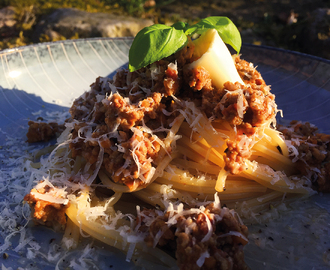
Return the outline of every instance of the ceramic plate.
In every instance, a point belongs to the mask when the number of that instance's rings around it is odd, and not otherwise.
[[[56,253],[56,248],[60,251],[60,235],[45,228],[31,226],[23,216],[28,213],[27,206],[21,203],[24,192],[28,193],[31,187],[28,181],[21,187],[16,186],[20,179],[28,178],[23,167],[29,154],[36,147],[27,145],[25,136],[28,121],[43,118],[58,120],[64,117],[73,100],[87,90],[96,77],[103,76],[111,77],[117,69],[127,65],[129,48],[132,42],[132,38],[95,38],[97,39],[71,40],[23,47],[0,52],[0,157],[1,161],[0,182],[0,227],[2,228],[0,240],[0,253],[5,255],[0,257],[1,263],[10,270],[20,267],[28,269],[53,269],[57,262],[60,270],[69,267],[73,269],[93,269],[95,264],[101,269],[120,269],[134,267],[133,263],[126,263],[124,255],[118,255],[114,250],[101,248],[97,244],[92,251],[84,253],[88,240],[77,251]],[[310,199],[298,202],[289,212],[285,209],[278,209],[278,219],[249,227],[250,231],[250,242],[246,248],[246,260],[252,269],[330,269],[330,233],[329,196],[318,194]],[[283,112],[285,120],[297,119],[310,122],[318,126],[322,132],[330,133],[330,61],[302,54],[277,49],[244,44],[241,53],[243,59],[253,62],[275,94],[278,106]],[[76,259],[70,266],[68,256],[72,256]],[[61,254],[64,260],[60,260],[57,254]]]

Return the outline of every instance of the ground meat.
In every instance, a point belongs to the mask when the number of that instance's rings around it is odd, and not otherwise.
[[[203,67],[198,67],[191,70],[187,70],[186,75],[188,78],[186,79],[190,87],[194,90],[198,91],[202,89],[206,90],[212,90],[212,83],[209,72]]]
[[[85,142],[82,140],[78,140],[69,144],[70,148],[72,152],[72,157],[74,158],[78,156],[82,156],[85,160],[87,162],[92,165],[93,165],[98,161],[98,157],[100,149],[99,141],[91,140]],[[74,130],[72,132],[76,137],[80,128],[83,128],[83,125],[76,125]],[[94,169],[94,166],[92,166],[92,169]]]
[[[228,82],[224,84],[226,89],[227,93],[222,96],[220,100],[216,105],[213,111],[214,117],[218,119],[224,119],[229,122],[232,126],[236,126],[240,125],[243,121],[243,116],[245,113],[245,109],[248,105],[247,101],[244,94],[244,91],[235,91],[241,88],[240,84],[233,84]],[[239,108],[238,104],[242,104]]]
[[[165,106],[162,102],[163,95],[159,92],[151,92],[143,89],[149,85],[151,77],[141,81],[141,76],[137,76],[124,70],[117,73],[113,80],[98,78],[92,86],[91,91],[83,95],[75,101],[70,111],[75,124],[72,134],[72,141],[70,144],[73,158],[81,156],[90,164],[94,170],[99,157],[101,147],[104,152],[102,168],[108,171],[114,181],[124,183],[130,187],[136,186],[137,183],[143,184],[142,179],[149,179],[149,174],[152,172],[153,162],[157,157],[160,146],[154,138],[146,133],[139,139],[139,148],[134,147],[138,136],[134,136],[133,127],[138,129],[144,125],[156,130],[161,125],[166,125],[168,121],[162,113]],[[110,84],[118,86],[118,92],[111,94],[111,89]],[[175,73],[168,71],[168,78],[175,79]],[[88,112],[86,104],[94,104]],[[85,98],[93,99],[93,102],[86,102]],[[162,138],[162,133],[157,134]],[[79,108],[83,108],[83,114]],[[136,84],[141,82],[141,86]],[[175,81],[172,85],[176,85]]]
[[[192,41],[191,43],[190,37],[187,45],[188,46],[186,46],[175,54],[175,60],[176,60],[179,67],[182,67],[196,60],[192,58],[195,46],[194,45]]]
[[[160,145],[154,136],[142,131],[137,127],[133,133],[129,130],[118,132],[117,138],[109,138],[103,135],[109,133],[109,127],[106,125],[99,125],[92,134],[92,140],[85,141],[81,140],[74,140],[78,137],[79,129],[84,128],[85,124],[75,125],[75,130],[72,132],[74,141],[69,144],[72,151],[72,157],[82,156],[91,165],[93,170],[99,158],[100,146],[104,151],[102,166],[111,176],[113,181],[116,182],[123,183],[132,189],[134,189],[141,185],[152,176],[153,161],[157,159],[160,149]]]
[[[225,160],[225,171],[229,171],[233,174],[237,174],[244,170],[245,166],[245,160],[250,157],[251,154],[249,150],[252,146],[246,145],[240,146],[240,143],[236,141],[230,140],[228,140],[227,145]]]
[[[157,113],[163,108],[162,104],[160,103],[161,99],[161,93],[151,93],[151,96],[147,97],[139,102],[138,104],[131,104],[121,96],[115,93],[110,99],[109,107],[106,107],[105,120],[106,124],[109,126],[110,130],[114,128],[113,123],[121,125],[119,127],[120,130],[128,130],[133,127],[141,124],[142,119],[147,120],[146,117],[153,119],[157,117]]]
[[[86,92],[81,96],[75,100],[74,100],[73,104],[69,110],[70,115],[71,113],[72,119],[82,119],[87,117],[89,113],[93,108],[97,100],[96,97],[97,95],[102,93],[102,78],[98,77],[95,82],[91,85],[91,87],[90,91]]]
[[[112,177],[113,181],[123,183],[133,190],[144,183],[149,181],[152,173],[152,161],[156,159],[160,150],[160,146],[158,142],[150,134],[144,133],[139,130],[136,130],[131,138],[126,142],[121,144],[121,145],[125,151],[119,158],[117,150],[110,152],[108,147],[107,150],[109,155],[107,158],[109,159],[107,163],[104,163],[104,167],[109,173]],[[143,177],[146,180],[142,181],[139,178]],[[121,158],[121,162],[117,161]]]
[[[223,119],[229,122],[232,127],[235,127],[237,136],[227,141],[228,148],[226,152],[225,163],[226,161],[226,170],[233,174],[240,173],[244,168],[244,160],[250,157],[254,141],[253,137],[257,135],[261,127],[269,124],[276,114],[275,96],[269,92],[269,90],[267,86],[263,84],[242,85],[238,83],[227,82],[224,84],[226,93],[222,97],[220,93],[218,97],[222,99],[214,106],[213,115],[216,119]],[[210,110],[211,103],[215,104],[214,97],[212,101],[202,103],[207,104]],[[250,143],[246,143],[250,137],[251,138]]]
[[[165,95],[167,96],[176,95],[180,87],[180,81],[178,75],[178,71],[175,69],[171,67],[168,67],[165,72],[166,75],[164,79]]]
[[[307,176],[312,182],[315,189],[322,192],[330,192],[330,135],[319,133],[317,128],[309,123],[308,122],[304,123],[296,121],[292,121],[288,126],[278,126],[278,128],[283,134],[286,140],[290,140],[291,144],[299,151],[297,156],[292,153],[291,157],[300,173],[300,177]]]
[[[204,210],[199,213],[183,215],[176,218],[176,222],[171,222],[169,225],[169,220],[173,219],[173,212],[167,212],[163,215],[158,216],[154,211],[146,210],[142,213],[142,225],[140,230],[149,232],[145,240],[150,247],[154,244],[155,238],[161,231],[161,236],[158,242],[158,246],[173,251],[181,270],[207,269],[228,270],[241,270],[249,269],[244,260],[243,247],[247,242],[247,237],[248,231],[246,226],[240,224],[236,216],[226,208],[221,209],[214,207],[214,204],[210,204]],[[149,227],[144,225],[145,216],[153,217],[153,221]],[[210,220],[212,233],[210,237],[207,237],[209,230],[206,219]]]
[[[28,202],[28,203],[33,211],[33,216],[37,222],[41,223],[47,226],[53,227],[56,225],[62,225],[66,224],[66,218],[65,211],[69,205],[65,205],[56,203],[53,203],[46,201],[38,199],[31,193],[24,196],[24,201]],[[39,190],[33,189],[32,188],[31,192],[37,192],[43,194],[47,193],[51,189],[48,185],[44,188]]]
[[[240,76],[246,84],[253,85],[260,85],[265,90],[263,94],[268,94],[269,90],[270,89],[266,87],[266,84],[261,75],[255,68],[252,63],[250,63],[242,59],[241,59],[239,55],[235,55],[234,58],[235,66]]]
[[[227,143],[228,147],[225,158],[226,166],[225,168],[233,174],[239,174],[244,168],[244,160],[250,157],[254,141],[253,137],[258,134],[259,128],[270,122],[276,116],[276,111],[275,96],[267,91],[269,91],[267,86],[262,84],[259,85],[255,84],[244,86],[238,83],[234,84],[230,82],[225,83],[225,88],[229,91],[216,106],[214,111],[217,118],[223,117],[222,118],[227,120],[232,126],[236,127],[237,136],[233,139],[229,139]],[[250,143],[246,143],[249,137],[251,138]]]
[[[233,174],[240,173],[244,168],[244,162],[251,154],[252,143],[245,143],[247,137],[251,138],[250,142],[255,142],[253,137],[258,135],[263,126],[268,125],[275,117],[277,111],[276,109],[275,96],[270,91],[270,87],[266,85],[259,72],[254,68],[252,64],[240,59],[238,55],[233,58],[238,71],[245,83],[245,85],[238,83],[226,82],[223,89],[219,89],[213,86],[208,72],[202,67],[191,70],[183,69],[184,80],[189,86],[188,90],[183,91],[182,95],[191,99],[201,108],[208,118],[225,120],[236,130],[237,136],[229,139],[229,143],[225,158],[226,164],[226,170]],[[236,147],[238,144],[245,147]]]
[[[39,122],[30,121],[28,122],[29,128],[27,134],[26,133],[27,138],[27,142],[31,143],[40,142],[45,142],[55,138],[64,130],[64,125],[59,125],[58,123],[52,122],[51,123]]]
[[[246,136],[252,137],[258,132],[258,128],[270,122],[275,115],[276,109],[274,98],[261,76],[251,65],[237,56],[234,61],[246,85],[227,82],[224,89],[218,89],[212,85],[212,81],[208,72],[202,67],[190,70],[186,67],[195,59],[192,59],[194,47],[190,41],[187,46],[173,56],[168,57],[132,73],[124,69],[118,72],[113,79],[99,78],[92,84],[91,89],[75,101],[70,111],[75,124],[72,134],[73,141],[70,145],[74,158],[78,155],[84,157],[87,162],[93,165],[99,158],[100,149],[104,150],[102,165],[112,176],[114,181],[125,184],[131,187],[137,183],[143,184],[145,177],[136,163],[138,161],[145,165],[144,170],[151,169],[155,166],[154,159],[160,149],[159,145],[153,148],[152,154],[147,151],[140,151],[134,153],[131,139],[134,134],[133,128],[147,127],[151,130],[169,129],[172,122],[182,108],[175,102],[174,98],[192,101],[205,113],[208,118],[226,120],[237,132],[237,136],[229,140],[226,162],[226,169],[233,174],[239,173],[243,168],[244,160],[249,157],[252,144],[240,143]],[[162,141],[166,136],[166,132],[156,134]],[[151,145],[149,136],[144,136],[145,144]],[[125,150],[118,151],[119,145],[124,146]],[[92,139],[86,138],[87,134],[91,134]],[[120,136],[112,134],[120,131]]]
[[[143,119],[144,113],[143,109],[139,110],[137,105],[132,105],[119,94],[114,94],[111,98],[109,102],[109,106],[107,108],[106,106],[105,122],[108,126],[110,130],[113,130],[115,126],[119,124],[122,130],[128,130],[134,126],[138,123]]]

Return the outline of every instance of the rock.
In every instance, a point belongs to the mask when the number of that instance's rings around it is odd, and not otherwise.
[[[1,9],[0,10],[0,41],[4,40],[4,39],[12,37],[16,35],[17,35],[16,27],[17,21],[15,18],[15,11],[14,7],[9,6]]]
[[[17,22],[15,19],[15,11],[14,7],[9,6],[1,9],[0,10],[0,28],[7,27],[13,27]]]
[[[143,6],[145,8],[149,8],[157,6],[156,5],[156,4],[155,0],[149,0],[145,1],[145,2]]]
[[[63,36],[66,38],[70,38],[77,35],[81,38],[96,37],[111,37],[134,36],[136,35],[138,31],[145,27],[153,24],[152,20],[141,19],[125,16],[120,16],[108,13],[91,13],[71,8],[61,8],[46,16],[37,24],[32,39],[35,42],[39,42],[41,36],[52,33],[52,36]]]
[[[0,10],[0,40],[7,37],[12,36],[15,34],[15,26],[17,22],[15,18],[15,10],[13,7],[9,6],[1,9]]]

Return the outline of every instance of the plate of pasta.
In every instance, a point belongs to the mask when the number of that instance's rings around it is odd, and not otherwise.
[[[211,17],[192,27],[184,24],[149,28],[134,38],[98,38],[53,42],[0,51],[0,152],[1,160],[0,181],[1,211],[0,220],[1,232],[0,245],[2,269],[124,269],[261,269],[328,269],[330,265],[329,207],[330,175],[330,108],[330,61],[281,49],[243,44],[240,51],[235,38],[217,28],[220,21],[233,31],[230,21],[221,17]],[[174,35],[175,42],[168,48],[164,46],[161,54],[141,49],[136,52],[147,34],[158,32]],[[229,53],[224,41],[236,50]]]

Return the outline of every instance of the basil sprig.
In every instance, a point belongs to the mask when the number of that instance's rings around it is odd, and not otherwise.
[[[155,24],[141,30],[136,36],[129,51],[129,70],[132,72],[171,55],[185,46],[188,41],[188,36],[191,36],[195,34],[201,34],[209,29],[216,29],[223,41],[231,46],[239,53],[242,43],[240,33],[232,21],[228,17],[214,16],[200,20],[197,24],[189,26],[187,23],[181,22],[176,23],[171,26],[167,26],[162,24]]]

